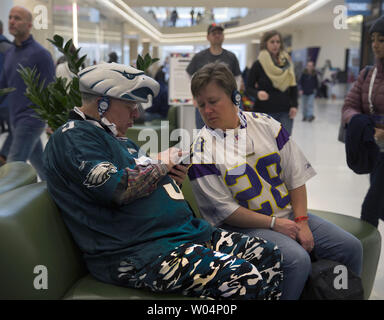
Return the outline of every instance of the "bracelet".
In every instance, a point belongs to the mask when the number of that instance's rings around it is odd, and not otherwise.
[[[276,218],[277,217],[273,216],[271,221],[270,228],[272,231],[274,228],[275,222]]]
[[[295,222],[306,221],[308,220],[308,216],[301,216],[294,218],[294,220]]]

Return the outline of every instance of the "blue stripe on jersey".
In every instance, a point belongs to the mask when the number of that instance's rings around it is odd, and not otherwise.
[[[288,132],[282,126],[277,137],[276,138],[277,145],[278,147],[279,152],[289,140],[290,136]]]
[[[201,177],[203,177],[209,175],[216,175],[220,176],[221,174],[214,164],[194,164],[189,168],[188,173],[189,178],[191,181]]]

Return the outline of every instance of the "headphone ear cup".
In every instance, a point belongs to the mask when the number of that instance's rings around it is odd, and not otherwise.
[[[234,90],[232,94],[232,99],[233,103],[237,106],[240,106],[241,98],[241,94],[238,92],[240,91]]]
[[[103,114],[108,110],[109,106],[109,99],[106,97],[102,97],[98,102],[98,111],[100,114],[101,115]]]

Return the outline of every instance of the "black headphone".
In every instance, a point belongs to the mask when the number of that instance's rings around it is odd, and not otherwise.
[[[232,102],[238,107],[240,106],[241,99],[241,95],[238,90],[233,90],[231,98]]]
[[[110,103],[109,97],[105,96],[103,96],[98,102],[98,111],[100,115],[101,116],[108,110]]]

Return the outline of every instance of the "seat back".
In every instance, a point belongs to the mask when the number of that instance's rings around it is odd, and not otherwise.
[[[60,212],[47,191],[46,182],[41,182],[15,189],[0,195],[0,255],[1,259],[0,268],[0,299],[61,299],[65,294],[78,279],[87,273],[79,250],[74,243],[61,217]]]
[[[170,134],[174,129],[179,128],[178,119],[178,113],[179,107],[175,106],[170,106],[170,109],[169,107],[167,118],[169,122]]]
[[[185,200],[188,202],[193,211],[195,216],[198,218],[202,218],[199,210],[197,202],[192,190],[192,185],[187,175],[183,182],[181,190],[182,190]]]
[[[37,175],[35,170],[32,166],[25,162],[19,161],[9,162],[0,167],[0,194],[19,187],[37,182]]]
[[[159,152],[169,148],[171,146],[175,145],[178,141],[171,141],[170,136],[173,130],[179,128],[178,119],[178,114],[179,106],[171,106],[168,111],[168,115],[166,120],[162,120],[156,119],[150,122],[143,124],[136,124],[128,129],[125,136],[134,142],[140,147],[149,142],[157,143],[156,151]],[[169,128],[167,130],[169,130],[168,135],[165,126],[160,124],[165,121],[168,121]],[[156,153],[151,148],[150,153]]]

